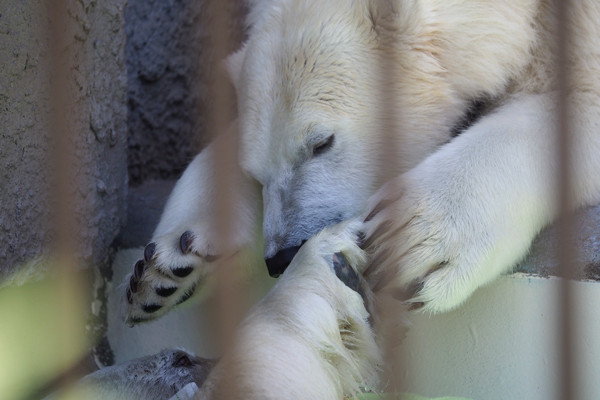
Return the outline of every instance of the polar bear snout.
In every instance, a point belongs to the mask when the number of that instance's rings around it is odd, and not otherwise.
[[[265,259],[268,270],[270,276],[276,278],[280,276],[286,269],[289,265],[296,254],[302,245],[289,247],[279,251],[275,256]],[[303,241],[303,245],[306,241]]]

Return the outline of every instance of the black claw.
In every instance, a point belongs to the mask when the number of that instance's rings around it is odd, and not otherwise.
[[[156,294],[159,296],[164,297],[168,297],[172,295],[177,289],[177,287],[157,287],[155,290]]]
[[[182,278],[186,277],[187,276],[192,272],[194,268],[192,266],[188,266],[186,267],[181,267],[173,269],[172,272],[175,276]]]
[[[180,250],[181,250],[183,254],[188,254],[191,250],[191,245],[193,241],[194,237],[193,233],[190,231],[186,231],[181,235],[180,240]]]
[[[423,307],[424,306],[424,302],[414,302],[409,304],[408,310],[411,311],[417,310]]]
[[[333,254],[332,260],[335,274],[345,285],[354,290],[358,292],[360,284],[359,278],[357,274],[354,270],[350,265],[345,255],[341,252],[336,252],[338,253]]]
[[[150,242],[144,249],[144,259],[146,262],[150,261],[153,257],[156,249],[156,245],[154,242]]]
[[[406,291],[408,296],[407,299],[413,298],[416,297],[423,288],[425,283],[424,281],[416,281],[409,285]]]
[[[135,265],[134,268],[134,276],[136,280],[136,281],[141,279],[145,269],[145,262],[142,260],[138,260]]]
[[[136,293],[138,290],[138,282],[133,275],[132,275],[129,282],[129,288],[132,293]]]
[[[147,319],[140,317],[131,317],[129,320],[132,325],[129,325],[132,326],[135,324],[137,324],[148,321],[147,320]]]
[[[130,288],[127,288],[126,293],[127,300],[129,304],[132,304],[133,300],[132,295]]]
[[[190,288],[178,302],[177,300],[177,305],[181,304],[186,301],[192,297],[196,289],[195,285],[194,287]]]
[[[143,311],[147,313],[153,313],[162,308],[162,305],[156,304],[146,304],[142,306]]]
[[[382,200],[374,207],[364,220],[363,222],[368,222],[373,218],[382,210],[386,207],[389,202],[385,200]]]

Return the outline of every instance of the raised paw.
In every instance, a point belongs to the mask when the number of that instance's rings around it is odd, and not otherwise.
[[[218,257],[206,246],[202,247],[202,240],[191,230],[187,230],[180,234],[171,234],[158,237],[144,248],[143,257],[134,264],[133,271],[127,277],[125,293],[125,297],[128,304],[126,322],[131,325],[156,319],[163,315],[172,308],[188,300],[203,283],[204,278],[211,272],[212,264]]]

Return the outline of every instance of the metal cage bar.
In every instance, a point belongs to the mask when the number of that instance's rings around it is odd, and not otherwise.
[[[575,306],[574,297],[574,286],[572,280],[577,277],[572,265],[576,252],[573,233],[574,233],[573,202],[571,188],[572,177],[574,176],[572,153],[574,127],[570,115],[569,90],[570,76],[568,56],[572,38],[570,26],[569,15],[571,5],[569,0],[560,0],[555,2],[557,6],[556,36],[557,52],[556,67],[558,82],[557,149],[556,155],[559,167],[559,172],[556,185],[559,214],[558,227],[559,231],[558,256],[561,281],[558,299],[559,326],[557,327],[559,340],[558,357],[560,364],[560,378],[556,399],[569,400],[577,399],[576,382],[576,353],[574,343],[577,336],[577,322],[573,311]]]

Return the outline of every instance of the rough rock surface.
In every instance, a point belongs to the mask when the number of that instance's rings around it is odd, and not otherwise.
[[[77,164],[75,171],[76,181],[72,182],[75,206],[72,211],[78,225],[77,242],[79,255],[85,262],[98,263],[105,259],[107,249],[124,222],[126,206],[127,179],[126,168],[126,88],[124,10],[126,0],[69,0],[67,22],[69,26],[67,50],[72,56],[69,66],[70,112],[68,116],[73,125],[72,147]],[[31,0],[5,0],[0,3],[0,114],[0,235],[0,279],[17,266],[43,254],[51,238],[52,227],[47,223],[54,211],[50,205],[49,196],[52,191],[50,175],[55,168],[49,156],[50,138],[48,126],[51,98],[48,85],[50,61],[48,47],[48,13],[43,2]]]
[[[576,252],[572,261],[573,275],[579,279],[592,280],[600,280],[600,205],[583,209],[575,214],[575,236]],[[548,277],[549,276],[559,276],[559,265],[557,252],[560,236],[556,225],[551,225],[540,233],[531,246],[528,256],[515,268],[515,272],[520,272]]]
[[[209,85],[214,73],[211,69],[211,46],[210,18],[207,0],[129,0],[126,10],[128,97],[129,118],[128,123],[128,155],[130,184],[137,185],[148,179],[161,179],[178,177],[210,135],[206,132],[207,116],[210,111]],[[232,19],[227,27],[232,42],[228,52],[234,51],[242,41],[242,20],[245,10],[242,1],[227,2]]]

